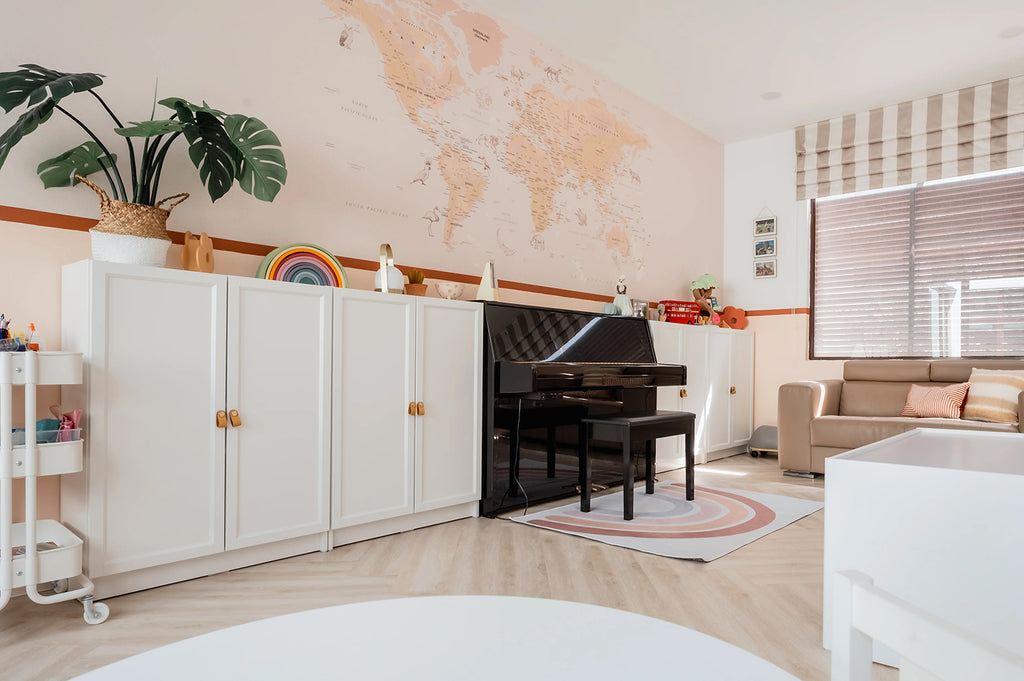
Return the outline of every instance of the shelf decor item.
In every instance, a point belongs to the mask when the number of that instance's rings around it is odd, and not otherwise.
[[[188,154],[213,202],[225,194],[237,181],[242,190],[263,201],[272,201],[286,181],[287,172],[278,137],[259,119],[239,114],[229,114],[173,96],[154,103],[149,121],[123,123],[95,91],[103,82],[103,76],[93,73],[64,73],[33,64],[22,64],[20,70],[0,73],[0,106],[7,114],[25,104],[28,108],[0,137],[0,168],[16,143],[48,121],[57,110],[83,129],[88,139],[67,151],[38,165],[37,172],[45,188],[73,186],[83,181],[101,196],[101,220],[91,231],[94,258],[142,264],[164,265],[170,241],[165,224],[171,208],[189,195],[181,194],[158,200],[158,189],[168,149],[180,135],[188,142]],[[88,92],[112,119],[115,133],[125,139],[130,167],[130,186],[126,186],[117,164],[119,158],[83,121],[65,108],[64,100],[75,93]],[[84,177],[102,172],[109,184],[109,195]],[[156,119],[156,103],[173,111],[166,119]],[[135,138],[143,138],[141,153],[137,154]],[[162,209],[162,204],[179,199]]]
[[[394,259],[393,252],[389,244],[383,243],[380,247],[379,259],[380,263],[380,269],[375,273],[374,288],[375,291],[387,293],[391,292],[398,293],[403,293],[405,277],[398,268],[394,266]]]
[[[425,275],[421,270],[413,269],[408,273],[409,283],[405,285],[405,293],[417,296],[425,296],[428,287],[424,282]]]
[[[263,258],[257,271],[257,278],[343,288],[349,288],[348,278],[344,268],[334,256],[325,250],[312,244],[297,243],[279,247]]]

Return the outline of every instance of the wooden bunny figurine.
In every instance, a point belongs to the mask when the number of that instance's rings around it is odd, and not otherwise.
[[[182,251],[182,265],[185,270],[204,272],[208,273],[213,272],[214,265],[212,239],[204,232],[198,237],[194,237],[190,232],[186,230]]]

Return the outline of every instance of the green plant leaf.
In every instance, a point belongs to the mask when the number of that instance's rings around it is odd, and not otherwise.
[[[214,115],[204,110],[196,110],[194,114],[183,101],[179,101],[175,107],[180,121],[184,124],[183,133],[189,143],[189,157],[200,173],[200,178],[214,202],[228,191],[233,184],[241,161],[241,154],[226,133],[223,123]]]
[[[183,105],[193,112],[203,111],[222,119],[228,114],[221,111],[210,108],[205,101],[202,106],[193,104],[184,99],[171,97],[159,101],[158,103],[169,108],[176,110],[179,104]]]
[[[103,84],[102,75],[91,73],[82,73],[66,74],[32,64],[24,64],[19,71],[0,73],[0,106],[8,113],[28,100],[29,106],[38,104],[48,98],[52,99],[54,103],[73,93],[86,91]]]
[[[242,189],[260,200],[271,202],[286,182],[287,172],[279,138],[259,119],[236,114],[227,116],[224,122],[225,129],[233,144],[238,148],[242,159],[236,176]]]
[[[152,121],[134,122],[130,122],[132,125],[121,128],[115,128],[115,132],[120,135],[127,137],[151,137],[181,131],[184,129],[184,125],[179,121],[173,120],[150,120]]]
[[[56,103],[52,100],[47,100],[42,103],[30,109],[20,116],[13,126],[0,136],[0,167],[2,167],[12,148],[26,135],[32,132],[52,115]]]
[[[112,166],[116,161],[116,154],[112,160],[95,142],[87,141],[82,144],[58,156],[43,162],[37,168],[37,172],[45,188],[74,186],[80,183],[74,175],[86,176]]]

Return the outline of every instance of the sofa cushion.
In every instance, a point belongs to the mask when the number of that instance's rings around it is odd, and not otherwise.
[[[1014,433],[1018,432],[1014,424],[989,423],[959,419],[931,418],[822,416],[811,421],[811,445],[817,447],[828,447],[851,449],[859,447],[921,427]]]
[[[998,359],[982,360],[945,359],[931,361],[930,381],[941,383],[958,383],[968,381],[973,368],[979,368],[989,370],[1019,370],[1024,368],[1024,363],[1020,360],[1002,360]]]
[[[970,390],[963,414],[963,418],[1006,423],[1016,423],[1019,417],[1017,413],[1018,405],[1018,396],[1024,388],[1024,370],[1012,371],[989,370],[976,368],[972,370],[970,381]]]
[[[902,382],[856,381],[847,380],[843,385],[840,398],[839,415],[867,417],[899,416],[906,402],[911,383]]]
[[[849,381],[880,381],[884,382],[921,383],[931,381],[930,368],[931,364],[930,360],[851,360],[844,363],[844,380]]]
[[[963,405],[967,396],[969,383],[958,383],[947,386],[926,386],[914,384],[910,387],[906,402],[900,416],[915,418],[931,417],[959,419],[961,415]]]

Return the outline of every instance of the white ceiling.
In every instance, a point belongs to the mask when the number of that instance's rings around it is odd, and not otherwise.
[[[829,118],[1024,74],[1024,0],[865,0],[842,2],[830,0],[472,0],[495,18],[513,22],[541,41],[561,51],[723,143],[749,139]],[[763,99],[764,93],[779,93],[776,99]]]

